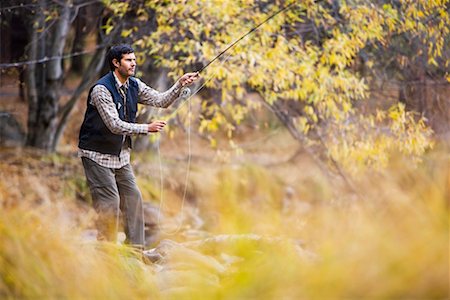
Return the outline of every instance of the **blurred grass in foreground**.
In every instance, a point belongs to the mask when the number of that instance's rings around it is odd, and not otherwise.
[[[75,229],[71,230],[60,225],[57,217],[53,218],[50,206],[45,205],[38,208],[21,204],[20,207],[0,211],[0,234],[2,241],[0,245],[0,271],[3,279],[0,285],[0,298],[23,299],[59,299],[63,298],[80,299],[107,299],[144,298],[149,295],[156,294],[156,290],[151,273],[140,262],[137,255],[128,249],[111,243],[85,242],[73,238],[77,233]]]
[[[181,247],[170,248],[162,265],[147,266],[142,264],[131,251],[119,245],[80,240],[80,221],[68,222],[64,208],[68,201],[35,203],[16,198],[21,194],[12,192],[5,181],[0,184],[3,206],[0,212],[0,270],[2,277],[0,284],[0,297],[14,299],[58,298],[81,299],[291,299],[400,299],[444,299],[449,297],[449,169],[449,154],[445,151],[434,151],[427,156],[419,167],[413,167],[400,157],[385,170],[358,176],[354,183],[361,197],[356,196],[346,188],[330,182],[305,165],[291,165],[268,168],[252,165],[218,166],[214,176],[202,177],[202,165],[196,165],[192,183],[195,187],[202,216],[207,221],[204,229],[214,236],[221,234],[255,234],[262,239],[255,241],[223,239],[212,247],[197,247],[194,251]],[[297,181],[286,193],[286,174]],[[295,250],[298,242],[306,250],[305,255]]]

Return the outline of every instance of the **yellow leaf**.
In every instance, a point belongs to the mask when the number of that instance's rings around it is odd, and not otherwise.
[[[212,138],[210,138],[210,145],[213,149],[214,148],[217,146],[217,142],[216,139]]]

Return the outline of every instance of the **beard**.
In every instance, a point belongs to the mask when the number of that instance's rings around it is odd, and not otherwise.
[[[135,69],[128,68],[130,69],[123,69],[119,68],[119,70],[118,70],[121,76],[126,77],[133,76],[135,74],[135,70],[137,69],[133,68]]]

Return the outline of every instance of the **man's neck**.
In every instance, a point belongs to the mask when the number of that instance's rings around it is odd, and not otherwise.
[[[122,84],[126,84],[125,83],[128,79],[129,77],[127,76],[125,77],[120,74],[117,70],[118,69],[114,70],[114,72],[116,76]]]

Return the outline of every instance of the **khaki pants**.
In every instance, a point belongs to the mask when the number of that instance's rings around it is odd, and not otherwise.
[[[98,240],[116,241],[119,227],[119,219],[121,211],[127,243],[140,248],[144,248],[144,222],[142,204],[142,197],[137,185],[130,163],[119,169],[106,168],[85,157],[81,157],[93,201],[94,207],[98,214],[97,228],[98,230]]]

